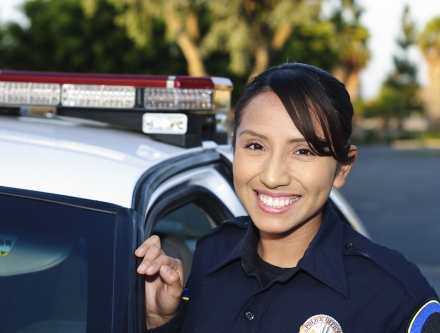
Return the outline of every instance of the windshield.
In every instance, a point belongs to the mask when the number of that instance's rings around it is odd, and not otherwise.
[[[1,218],[0,225],[0,329],[1,333],[25,333],[58,332],[79,333],[105,331],[110,332],[113,288],[115,216],[109,213],[62,204],[27,198],[0,195]]]

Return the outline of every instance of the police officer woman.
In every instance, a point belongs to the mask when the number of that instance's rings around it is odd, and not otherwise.
[[[235,189],[249,216],[230,219],[199,239],[194,257],[189,286],[189,301],[181,301],[183,270],[180,261],[166,256],[160,247],[159,237],[151,236],[136,252],[136,256],[144,258],[137,272],[146,275],[146,312],[147,328],[153,332],[311,332],[344,333],[381,332],[440,332],[440,305],[436,294],[423,277],[417,267],[408,262],[398,253],[373,243],[340,221],[328,201],[330,189],[342,187],[357,156],[357,148],[349,143],[352,127],[353,108],[344,85],[326,72],[312,66],[296,63],[289,63],[266,70],[249,83],[236,105],[234,130],[232,143],[234,152],[233,172]]]

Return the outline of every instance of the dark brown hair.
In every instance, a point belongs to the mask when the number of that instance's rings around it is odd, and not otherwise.
[[[246,107],[254,97],[262,93],[273,92],[279,97],[293,122],[315,153],[320,156],[331,156],[341,163],[352,159],[348,154],[350,147],[349,139],[352,133],[352,125],[353,109],[349,95],[344,85],[330,74],[316,67],[299,63],[286,63],[279,66],[270,68],[253,78],[246,87],[235,106],[234,133],[232,145],[235,150],[236,131],[239,126]],[[316,128],[318,124],[322,129],[323,137],[319,137]]]

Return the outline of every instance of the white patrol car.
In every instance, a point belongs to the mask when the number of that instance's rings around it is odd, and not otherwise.
[[[50,333],[143,332],[145,328],[143,289],[143,277],[135,273],[138,262],[132,253],[151,233],[160,234],[165,253],[181,259],[188,278],[196,239],[229,217],[247,214],[233,190],[231,167],[231,148],[226,143],[222,112],[229,110],[232,85],[228,79],[209,77],[182,77],[76,74],[1,71],[0,79],[0,333]],[[362,233],[367,234],[356,216],[337,191],[332,191],[331,199],[343,220]]]

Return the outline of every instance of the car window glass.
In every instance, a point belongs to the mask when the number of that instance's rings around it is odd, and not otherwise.
[[[0,222],[0,296],[0,333],[11,333],[68,332],[77,333],[94,332],[98,326],[103,327],[103,331],[109,331],[112,301],[112,282],[98,278],[104,274],[112,274],[114,263],[113,251],[114,243],[114,219],[112,215],[37,200],[17,198],[12,196],[0,196],[0,206],[5,205],[9,209],[3,212]]]
[[[213,228],[215,225],[211,218],[198,206],[192,202],[166,215],[158,221],[153,230],[153,234],[160,235],[162,248],[167,255],[181,260],[184,266],[185,276],[185,281],[188,278],[191,266],[193,254],[195,250],[197,239]]]

